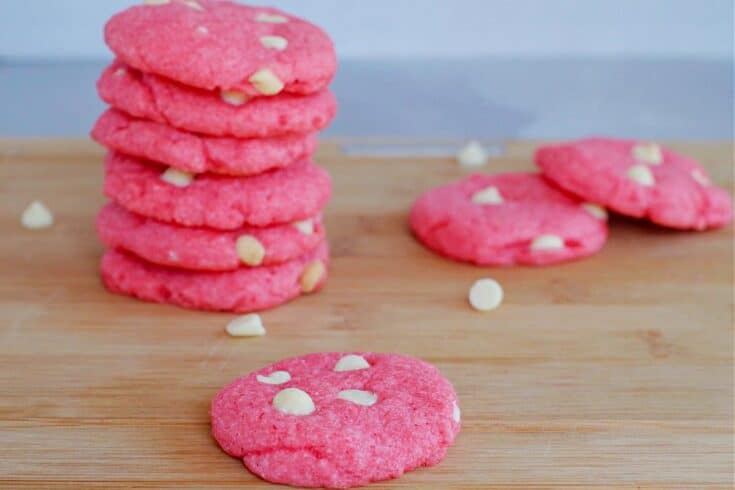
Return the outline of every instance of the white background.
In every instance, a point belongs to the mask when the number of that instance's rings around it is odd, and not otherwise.
[[[431,56],[470,57],[488,55],[523,57],[549,56],[682,57],[705,59],[721,59],[731,57],[733,48],[733,0],[272,0],[265,3],[294,12],[321,25],[332,35],[343,58]],[[12,59],[105,58],[109,56],[102,42],[102,27],[106,19],[115,12],[135,3],[129,0],[0,0],[0,57]]]

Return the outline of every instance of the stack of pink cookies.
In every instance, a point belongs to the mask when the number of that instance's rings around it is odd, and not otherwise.
[[[251,7],[223,0],[154,0],[113,15],[105,29],[105,40],[117,58],[102,74],[97,86],[101,98],[112,106],[97,120],[91,136],[108,148],[104,189],[111,202],[101,210],[97,223],[99,235],[108,248],[102,260],[102,276],[109,290],[147,300],[201,309],[244,312],[268,308],[318,289],[327,278],[328,248],[320,215],[331,194],[331,177],[310,160],[317,147],[316,133],[330,122],[336,111],[336,100],[327,87],[337,69],[333,43],[319,27],[274,9]]]

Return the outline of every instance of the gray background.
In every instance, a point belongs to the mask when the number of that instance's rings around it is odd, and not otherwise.
[[[374,0],[283,0],[269,3],[317,21],[334,37],[341,63],[334,87],[340,102],[340,115],[326,133],[341,136],[399,136],[567,138],[590,134],[605,134],[645,138],[730,139],[733,133],[733,3],[728,0]],[[133,2],[118,0],[0,0],[0,135],[85,135],[103,106],[94,93],[94,83],[100,70],[111,57],[101,40],[102,27],[107,17]]]

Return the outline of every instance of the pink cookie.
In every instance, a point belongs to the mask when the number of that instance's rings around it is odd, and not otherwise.
[[[110,109],[101,115],[92,131],[92,137],[102,145],[131,155],[172,166],[193,173],[201,173],[208,172],[233,175],[251,175],[282,167],[313,154],[317,147],[316,134],[292,135],[271,138],[249,139],[241,139],[228,137],[214,137],[181,131],[167,125],[146,120],[134,118],[118,110]]]
[[[237,380],[222,390],[211,403],[212,433],[225,452],[243,460],[249,470],[267,481],[307,487],[347,488],[396,477],[417,467],[436,465],[441,461],[460,430],[460,412],[455,391],[449,381],[433,366],[420,360],[403,355],[368,353],[317,353],[281,361]]]
[[[245,227],[235,231],[222,231],[203,228],[188,228],[166,223],[134,214],[111,202],[103,208],[97,218],[97,228],[101,241],[111,248],[118,248],[130,252],[147,261],[164,266],[194,270],[226,271],[245,266],[273,265],[295,259],[317,247],[324,239],[325,235],[320,216],[293,224],[277,225],[263,228]]]
[[[324,90],[311,95],[303,96],[284,94],[268,98],[256,98],[235,106],[233,101],[227,102],[217,93],[188,87],[152,74],[144,74],[115,62],[104,70],[97,84],[99,95],[107,103],[136,117],[146,119],[189,131],[216,136],[233,136],[239,138],[262,138],[296,133],[301,134],[319,131],[327,126],[336,113],[336,100],[331,92]]]
[[[535,154],[536,161],[546,177],[560,187],[586,200],[598,203],[624,215],[647,219],[660,225],[673,228],[701,230],[723,226],[732,219],[731,201],[727,192],[712,185],[705,171],[692,159],[679,155],[657,145],[605,138],[591,138],[568,143],[540,147]]]
[[[264,70],[269,71],[276,89],[291,93],[306,94],[318,91],[326,87],[333,77],[336,69],[336,58],[332,41],[319,27],[273,8],[253,7],[227,1],[203,0],[172,0],[164,4],[134,6],[112,17],[105,27],[105,41],[115,54],[126,63],[142,71],[155,73],[188,85],[209,90],[222,89],[237,89],[249,95],[268,95],[272,90],[263,90]]]
[[[162,167],[113,151],[106,157],[105,195],[132,212],[163,221],[191,227],[203,226],[225,230],[234,230],[246,225],[263,226],[307,219],[319,213],[328,201],[331,193],[331,180],[326,171],[314,165],[308,160],[302,160],[282,169],[249,177],[228,177],[212,174],[195,175],[189,184],[185,181],[176,185],[165,180],[166,176]]]
[[[104,254],[101,264],[102,277],[107,288],[113,292],[136,297],[146,301],[176,305],[192,309],[237,312],[247,312],[267,309],[286,302],[302,294],[318,290],[327,279],[328,247],[324,241],[318,248],[302,257],[277,265],[249,268],[241,268],[234,271],[222,272],[187,271],[154,265],[121,251],[109,250]]]
[[[496,175],[475,174],[464,180],[429,190],[418,199],[411,210],[410,223],[415,235],[429,248],[448,257],[481,265],[544,265],[581,258],[597,252],[605,243],[607,235],[606,215],[603,209],[587,203],[583,204],[548,185],[540,175],[531,173],[508,173]]]

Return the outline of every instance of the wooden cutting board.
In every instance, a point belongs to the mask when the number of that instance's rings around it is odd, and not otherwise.
[[[733,228],[703,233],[674,232],[630,220],[612,219],[610,241],[599,255],[579,262],[546,268],[483,269],[447,261],[423,249],[410,236],[405,218],[410,204],[421,191],[465,174],[450,159],[377,159],[344,157],[336,143],[324,143],[317,158],[334,176],[335,193],[326,216],[334,257],[329,284],[321,293],[262,314],[269,334],[259,339],[230,339],[223,330],[231,315],[194,312],[107,294],[96,273],[101,250],[93,226],[95,211],[103,204],[101,150],[87,141],[1,141],[0,149],[0,488],[139,488],[174,489],[274,488],[249,474],[239,461],[223,454],[209,435],[208,406],[215,393],[234,378],[282,358],[315,351],[358,350],[403,352],[435,363],[454,384],[462,401],[463,429],[444,462],[370,489],[614,489],[733,488]],[[719,184],[732,186],[732,144],[681,145],[672,146],[701,159]],[[502,282],[507,296],[500,310],[484,314],[471,311],[464,298],[473,279],[489,275]],[[42,199],[56,215],[53,229],[33,232],[20,228],[18,215],[32,199]],[[530,169],[533,145],[510,143],[506,154],[490,163],[490,171]]]

